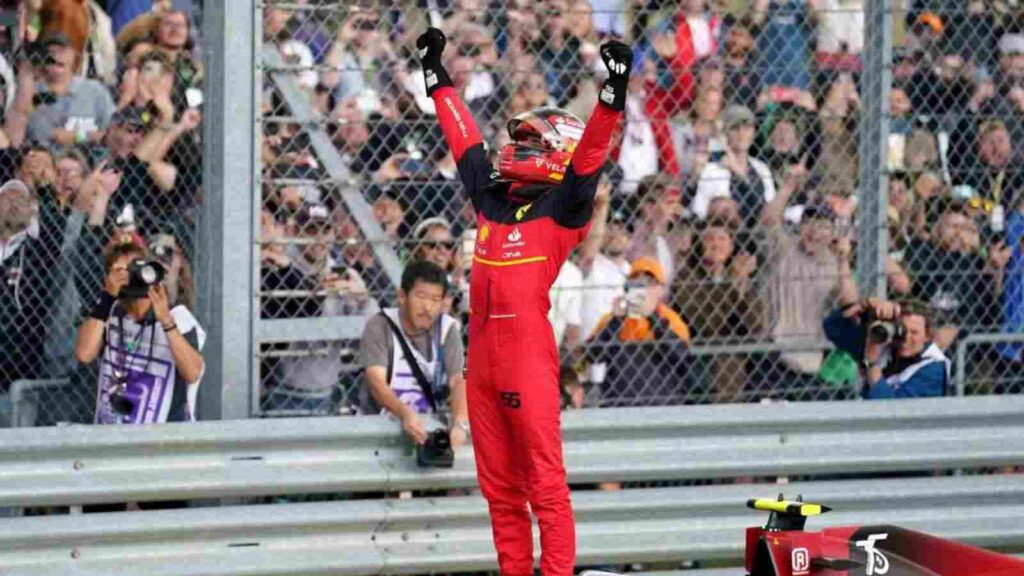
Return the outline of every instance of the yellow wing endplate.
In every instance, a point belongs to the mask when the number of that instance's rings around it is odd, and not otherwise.
[[[747,501],[747,506],[752,509],[771,512],[793,516],[799,516],[806,517],[819,515],[831,510],[829,507],[817,504],[765,498],[759,499],[751,499]]]

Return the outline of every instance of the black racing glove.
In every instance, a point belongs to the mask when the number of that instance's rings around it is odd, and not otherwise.
[[[599,97],[600,100],[613,109],[621,112],[625,109],[625,105],[629,78],[633,60],[632,49],[626,44],[612,40],[602,45],[600,49],[600,55],[609,73]]]
[[[446,38],[441,30],[433,27],[418,37],[416,43],[424,74],[426,85],[427,95],[431,96],[437,89],[447,86],[453,86],[453,83],[441,62],[442,54],[446,44]]]

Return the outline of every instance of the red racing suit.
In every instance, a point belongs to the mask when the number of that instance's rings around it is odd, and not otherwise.
[[[442,88],[432,94],[441,126],[476,214],[477,237],[470,281],[470,310],[467,373],[468,402],[479,485],[489,505],[494,540],[502,576],[533,576],[533,541],[529,511],[536,515],[541,533],[541,569],[543,576],[572,576],[575,562],[575,528],[561,450],[559,360],[553,332],[547,317],[550,306],[549,291],[569,253],[583,240],[588,231],[600,170],[606,160],[609,140],[622,114],[599,102],[589,120],[562,182],[529,203],[515,200],[516,183],[501,179],[491,164],[474,121],[452,87]]]

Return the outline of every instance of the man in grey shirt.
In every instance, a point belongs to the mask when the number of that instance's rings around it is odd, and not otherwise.
[[[27,126],[28,140],[48,146],[56,145],[66,146],[78,143],[90,143],[99,141],[115,110],[115,105],[108,88],[98,81],[74,76],[75,53],[67,36],[61,33],[54,33],[44,37],[41,42],[45,48],[43,64],[34,66],[34,71],[22,71],[31,76],[33,81],[28,83],[24,77],[19,78],[20,87],[35,92],[30,96],[24,96],[25,100],[19,99],[21,104],[28,104],[27,98],[32,98]]]
[[[460,325],[454,318],[440,312],[448,289],[446,273],[434,263],[414,260],[403,272],[399,294],[399,307],[388,309],[370,318],[364,330],[360,346],[360,361],[365,370],[363,402],[365,409],[371,413],[385,411],[401,421],[404,430],[416,444],[422,444],[428,435],[418,415],[433,412],[433,406],[411,367],[413,361],[418,364],[440,409],[440,405],[447,397],[452,413],[450,434],[452,445],[456,447],[465,443],[470,432],[463,374],[463,348]],[[398,338],[405,338],[414,358],[407,357]]]

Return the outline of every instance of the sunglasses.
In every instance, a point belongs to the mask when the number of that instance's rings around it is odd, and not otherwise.
[[[433,249],[442,248],[449,250],[454,248],[454,241],[426,241],[421,244],[425,247]]]

